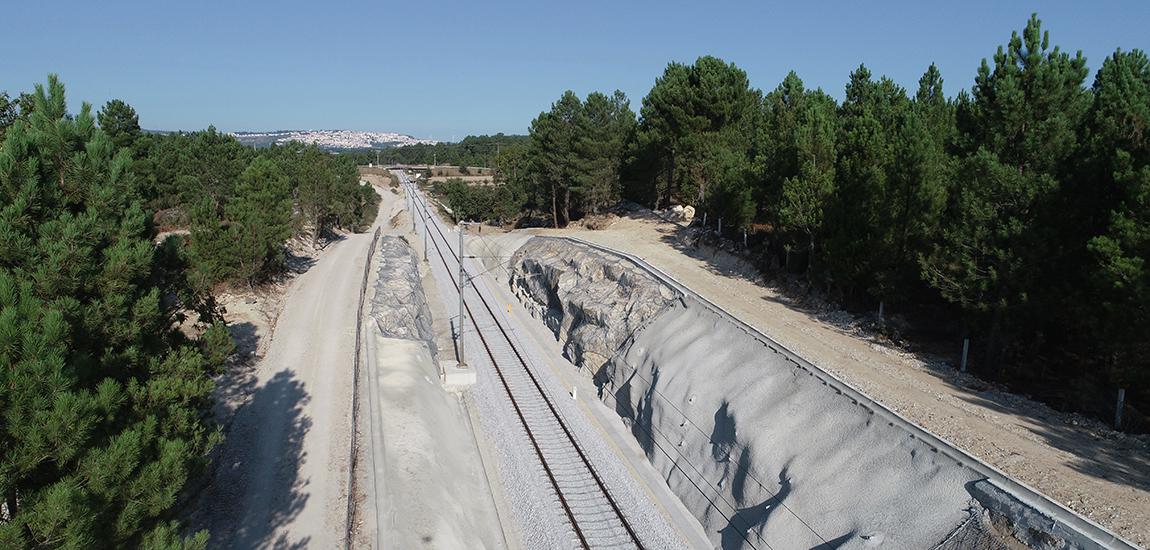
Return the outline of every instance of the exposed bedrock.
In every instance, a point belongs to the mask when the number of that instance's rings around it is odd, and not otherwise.
[[[858,401],[827,384],[823,373],[802,367],[691,296],[683,296],[634,263],[574,242],[535,237],[513,255],[511,283],[517,294],[532,305],[557,335],[571,361],[594,373],[602,401],[615,409],[674,492],[700,520],[718,548],[1019,548],[1019,538],[1037,548],[1075,547],[1040,531],[1045,528],[987,497],[984,477],[874,411],[874,404]]]
[[[528,241],[513,255],[511,285],[517,296],[532,308],[534,312],[561,340],[566,357],[580,367],[586,366],[592,371],[613,356],[627,338],[678,299],[676,293],[644,270],[627,261],[602,254],[593,249],[561,240],[537,237]]]

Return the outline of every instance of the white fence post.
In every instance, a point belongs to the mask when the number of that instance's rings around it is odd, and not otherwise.
[[[1118,391],[1115,415],[1114,428],[1117,430],[1121,429],[1123,408],[1124,408],[1125,395],[1126,391],[1125,388],[1120,388]]]

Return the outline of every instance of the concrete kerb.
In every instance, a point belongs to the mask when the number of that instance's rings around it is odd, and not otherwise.
[[[1051,523],[1044,530],[1069,541],[1078,548],[1137,550],[1137,546],[1089,519],[1053,500],[939,437],[927,431],[880,403],[871,399],[857,389],[807,360],[765,334],[689,288],[665,272],[636,256],[576,237],[556,236],[538,236],[533,238],[562,240],[592,248],[629,261],[642,268],[684,296],[690,297],[761,342],[771,350],[785,357],[789,362],[867,411],[908,432],[910,436],[926,443],[936,452],[948,457],[959,465],[975,471],[1005,495],[987,498],[988,491],[982,486],[971,494],[985,507],[1010,517],[1024,526],[1033,524],[1033,518],[1020,516],[1017,506],[1008,501],[1013,499],[1041,515]]]

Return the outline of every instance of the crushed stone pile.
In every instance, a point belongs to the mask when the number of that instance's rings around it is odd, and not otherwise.
[[[666,482],[709,533],[716,548],[948,548],[1064,548],[1076,546],[1043,531],[1051,529],[987,498],[983,476],[874,412],[872,403],[859,401],[836,389],[824,373],[806,368],[691,295],[681,296],[664,282],[632,262],[571,241],[535,237],[513,255],[511,284],[520,299],[529,300],[540,318],[555,332],[572,362],[593,373],[603,402],[616,411]]]
[[[421,285],[417,256],[405,239],[397,236],[381,236],[377,252],[379,260],[378,276],[374,294],[371,299],[370,314],[378,326],[383,337],[426,341],[430,349],[435,350],[431,314]]]
[[[536,237],[524,244],[512,257],[511,285],[517,297],[527,304],[535,317],[542,320],[562,342],[565,356],[575,364],[593,371],[610,359],[631,335],[677,300],[677,293],[643,270],[629,262],[602,254],[589,247],[557,239]]]

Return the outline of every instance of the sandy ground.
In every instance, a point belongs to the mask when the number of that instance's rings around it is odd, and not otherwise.
[[[677,238],[680,227],[653,217],[620,218],[604,230],[534,230],[530,233],[576,236],[640,256],[748,323],[912,421],[1139,545],[1150,545],[1150,452],[1141,440],[1107,430],[1102,424],[1051,410],[1044,405],[1002,391],[974,389],[986,386],[929,358],[922,358],[862,337],[825,318],[792,305],[783,294],[758,282],[757,276],[735,257],[687,248]]]
[[[372,236],[369,232],[349,235],[329,245],[307,270],[289,283],[281,313],[265,321],[265,326],[245,327],[255,342],[254,353],[267,352],[248,372],[238,372],[221,382],[232,387],[235,410],[226,430],[227,440],[217,453],[215,477],[201,497],[201,508],[189,515],[192,528],[208,528],[213,548],[334,548],[343,546],[346,530],[351,422],[352,362],[357,297],[364,264]],[[382,208],[376,224],[382,220],[386,210]],[[263,313],[249,312],[257,320]]]
[[[450,179],[459,179],[471,185],[494,185],[493,176],[437,176],[429,179],[428,181],[433,184],[435,183],[444,182]]]

